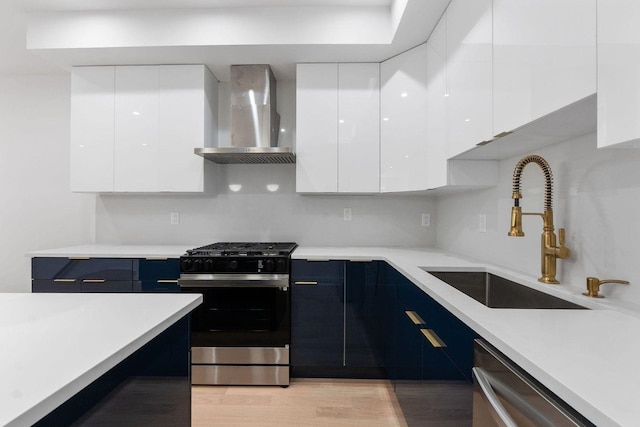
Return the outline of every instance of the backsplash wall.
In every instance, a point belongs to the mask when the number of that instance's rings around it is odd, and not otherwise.
[[[554,177],[554,216],[556,231],[560,227],[566,228],[566,245],[573,252],[570,259],[558,261],[559,279],[563,286],[574,286],[582,293],[587,276],[629,280],[631,285],[604,285],[601,290],[608,297],[640,305],[640,271],[637,267],[640,250],[640,223],[637,218],[640,211],[640,150],[619,148],[597,149],[594,133],[535,151],[549,161]],[[542,232],[542,219],[536,216],[524,216],[523,221],[524,238],[508,237],[510,218],[513,169],[522,155],[499,162],[499,186],[481,191],[447,195],[437,197],[437,247],[533,275],[540,276],[540,236]],[[544,178],[538,165],[527,165],[522,176],[523,212],[543,212]],[[478,232],[478,216],[481,212],[487,214],[487,233]]]
[[[207,164],[209,176],[216,188],[211,195],[98,195],[96,214],[96,243],[123,244],[184,244],[188,246],[202,245],[218,241],[294,241],[300,244],[319,246],[361,246],[366,245],[407,246],[434,246],[436,237],[434,227],[421,227],[421,213],[435,214],[435,200],[422,196],[336,196],[324,195],[303,196],[295,193],[295,165],[223,165]],[[343,221],[343,210],[346,206],[352,208],[352,221]],[[170,212],[179,212],[180,224],[170,225]]]

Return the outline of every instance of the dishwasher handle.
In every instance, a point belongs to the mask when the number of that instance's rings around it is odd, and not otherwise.
[[[500,427],[518,427],[514,420],[513,420],[496,395],[484,371],[480,368],[474,367],[472,371],[474,377],[481,390],[482,396],[487,402],[492,416]]]

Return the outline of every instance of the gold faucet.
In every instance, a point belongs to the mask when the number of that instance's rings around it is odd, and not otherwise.
[[[599,289],[602,284],[610,283],[625,284],[629,284],[629,282],[625,280],[607,279],[601,280],[595,277],[587,277],[586,282],[588,292],[583,293],[583,295],[595,298],[603,298],[605,297],[599,294]]]
[[[521,159],[516,165],[513,176],[513,190],[512,197],[514,200],[514,204],[511,215],[511,228],[508,235],[519,237],[524,236],[522,229],[522,215],[537,215],[542,217],[543,221],[543,232],[541,238],[541,276],[538,281],[549,284],[556,284],[560,282],[556,278],[556,258],[565,259],[570,256],[570,250],[564,246],[565,240],[565,233],[563,228],[559,228],[559,246],[556,246],[556,236],[554,232],[552,203],[553,181],[552,173],[549,165],[545,159],[538,155],[530,155]],[[520,182],[523,168],[531,163],[535,163],[541,168],[545,178],[544,213],[523,213],[519,205],[519,201],[522,197],[520,190]]]

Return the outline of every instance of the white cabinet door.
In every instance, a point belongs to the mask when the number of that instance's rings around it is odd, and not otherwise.
[[[379,168],[380,150],[379,102],[380,92],[379,63],[340,63],[338,69],[338,192],[357,193],[376,193],[380,191],[380,172]]]
[[[598,148],[625,143],[630,146],[639,146],[640,141],[640,4],[637,0],[599,0],[597,5],[598,11],[598,83],[597,110]]]
[[[423,44],[381,63],[380,69],[381,83],[381,149],[380,153],[381,175],[381,192],[415,191],[429,188],[426,171],[429,152],[427,137],[427,118],[428,114],[427,93],[427,46]]]
[[[297,64],[296,90],[296,191],[302,193],[329,192],[338,192],[338,64]]]
[[[114,191],[119,192],[157,192],[159,188],[158,183],[158,150],[160,131],[159,108],[159,66],[122,66],[116,68],[115,101]]]
[[[426,173],[426,189],[446,186],[448,182],[447,177],[447,149],[448,145],[447,138],[447,102],[449,98],[447,90],[446,36],[447,20],[446,13],[432,33],[426,45],[427,68],[426,113],[426,139],[428,147],[425,165]]]
[[[159,67],[159,122],[158,161],[157,167],[159,192],[203,192],[204,176],[204,158],[193,154],[194,148],[209,145],[205,142],[206,116],[211,113],[207,100],[212,98],[217,103],[217,92],[208,98],[205,89],[208,80],[214,79],[206,67],[201,65],[170,65]]]
[[[116,192],[204,192],[204,159],[194,154],[194,148],[214,144],[217,109],[217,81],[204,65],[200,65],[160,66],[75,67],[72,72],[71,131],[71,191]]]
[[[596,13],[595,0],[564,0],[560,2],[553,0],[493,0],[493,29],[494,119],[494,134],[512,130],[594,93],[596,89],[596,51],[595,47],[596,33]]]
[[[70,143],[70,187],[72,192],[108,192],[113,191],[114,179],[113,170],[114,158],[113,153],[114,131],[114,67],[103,66],[99,67],[73,67],[71,75]]]
[[[453,0],[446,11],[446,47],[447,53],[446,75],[448,99],[448,156],[452,157],[473,148],[479,143],[493,139],[492,103],[492,0]]]

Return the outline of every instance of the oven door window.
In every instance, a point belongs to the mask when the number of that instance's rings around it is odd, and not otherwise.
[[[192,313],[192,346],[204,347],[217,346],[283,346],[289,344],[290,326],[289,291],[278,288],[251,288],[216,287],[212,288],[183,288],[182,291],[198,293],[203,293],[203,304]]]

